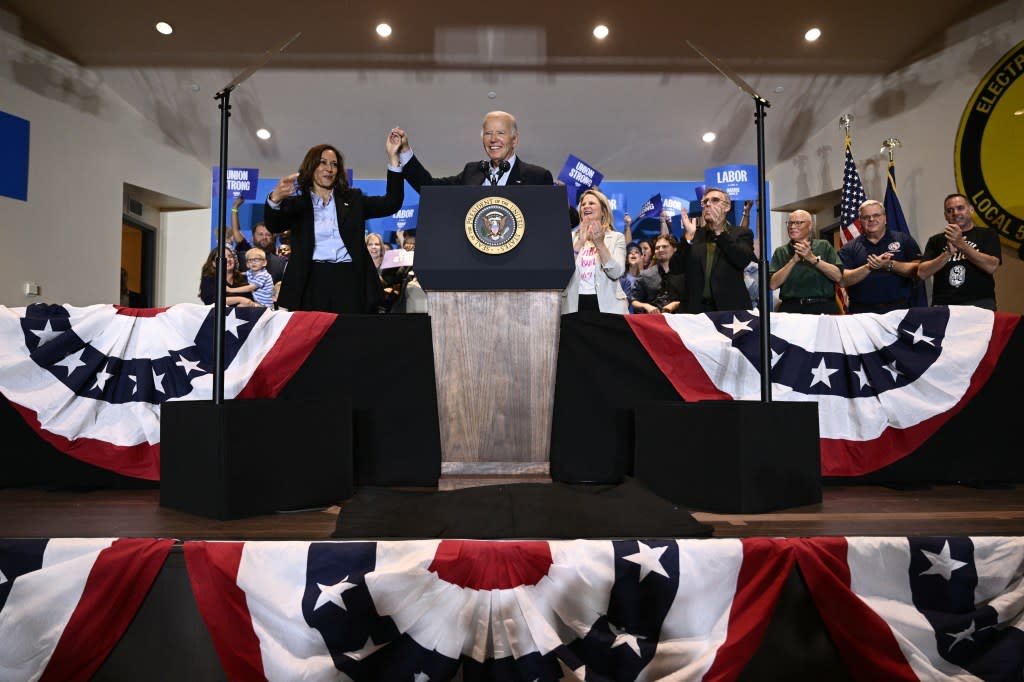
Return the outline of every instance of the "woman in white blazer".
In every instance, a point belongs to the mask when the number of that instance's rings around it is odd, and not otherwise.
[[[625,271],[625,240],[623,234],[614,230],[611,211],[607,196],[595,189],[588,189],[581,194],[578,205],[580,224],[571,234],[576,267],[567,287],[562,293],[562,314],[586,311],[622,314],[627,314],[628,303],[626,295],[618,281]]]

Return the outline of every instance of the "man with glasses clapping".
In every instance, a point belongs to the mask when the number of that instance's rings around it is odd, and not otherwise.
[[[909,233],[888,230],[885,209],[882,203],[876,200],[867,200],[858,208],[862,234],[857,238],[846,243],[838,252],[844,271],[839,285],[846,287],[850,302],[849,313],[882,313],[909,308],[921,255],[920,247]]]
[[[749,310],[753,305],[743,277],[744,268],[754,259],[753,244],[753,232],[748,228],[730,225],[726,220],[732,204],[726,191],[716,188],[708,188],[701,201],[703,225],[695,230],[691,239],[688,231],[670,262],[670,271],[684,273],[686,294],[685,313],[700,313],[719,310]]]

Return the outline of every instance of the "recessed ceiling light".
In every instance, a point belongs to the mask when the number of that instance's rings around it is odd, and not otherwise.
[[[819,39],[822,33],[819,28],[811,28],[806,32],[804,36],[805,40],[809,42],[813,42]]]
[[[267,128],[261,128],[256,131],[256,135],[259,139],[263,140],[267,140],[271,138],[272,134]]]
[[[774,87],[774,92],[777,93],[783,93],[785,89],[785,87],[781,85]]]
[[[605,39],[609,34],[609,29],[606,25],[600,24],[593,29],[593,35],[600,40]]]
[[[156,23],[155,27],[158,32],[164,35],[169,35],[173,32],[173,28],[168,22],[161,21]]]
[[[1024,116],[1024,109],[1018,109],[1020,110],[1016,110],[1013,115],[1016,116]]]
[[[702,134],[702,140],[707,143],[713,142],[717,137],[715,133],[710,131]]]
[[[376,31],[379,36],[383,37],[387,37],[391,35],[392,29],[389,24],[385,23],[381,23],[376,26]]]

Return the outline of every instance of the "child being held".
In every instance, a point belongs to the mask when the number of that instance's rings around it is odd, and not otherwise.
[[[273,307],[274,285],[272,278],[266,267],[267,262],[265,253],[261,248],[251,247],[245,253],[247,269],[246,274],[249,284],[237,287],[227,287],[227,293],[240,293],[251,292],[255,301],[260,304],[269,307]]]

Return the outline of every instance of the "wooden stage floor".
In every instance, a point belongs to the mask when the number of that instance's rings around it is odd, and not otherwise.
[[[875,485],[825,485],[822,503],[762,514],[742,515],[717,514],[693,511],[695,518],[714,527],[714,537],[895,536],[954,535],[1024,535],[1024,487],[976,488],[958,485],[943,485],[903,491]],[[230,521],[214,520],[159,506],[159,490],[100,490],[81,492],[27,488],[23,489],[0,489],[0,538],[79,537],[160,537],[184,540],[309,540],[329,538],[336,526],[339,508],[278,513]]]

